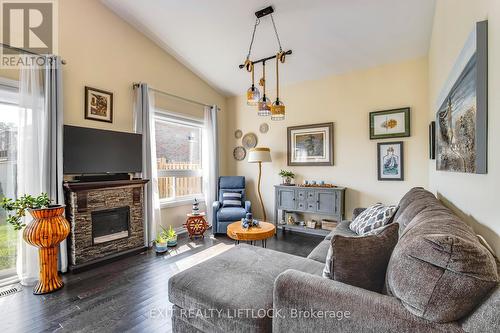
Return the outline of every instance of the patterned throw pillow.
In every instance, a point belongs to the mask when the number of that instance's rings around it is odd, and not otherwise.
[[[349,226],[350,229],[359,235],[364,235],[368,234],[374,230],[378,228],[382,227],[390,223],[392,218],[398,208],[394,205],[386,206],[380,203],[378,203],[370,207],[365,210],[354,219]]]
[[[242,193],[238,191],[224,191],[222,194],[222,203],[223,207],[242,207]]]

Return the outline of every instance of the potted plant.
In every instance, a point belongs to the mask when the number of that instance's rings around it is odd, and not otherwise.
[[[154,248],[157,253],[163,253],[167,251],[168,249],[167,238],[166,240],[165,234],[165,230],[162,226],[161,228],[163,229],[157,235],[157,236],[154,242]]]
[[[63,215],[64,211],[64,205],[51,205],[51,200],[46,193],[43,193],[36,197],[29,195],[24,195],[14,200],[14,199],[4,197],[0,202],[0,206],[8,212],[7,222],[13,226],[15,230],[21,230],[26,227],[23,232],[23,239],[29,244],[39,248],[40,272],[39,274],[40,278],[33,291],[34,294],[44,294],[52,292],[59,289],[63,286],[63,282],[57,271],[57,265],[59,245],[68,235],[70,230],[70,225]],[[26,226],[22,220],[26,215],[27,210],[34,219]]]
[[[159,253],[163,253],[167,251],[169,246],[170,247],[178,245],[177,244],[177,235],[175,231],[170,225],[168,229],[166,229],[162,226],[160,226],[162,230],[158,233],[157,237],[154,242],[154,247],[156,252]]]
[[[177,236],[176,231],[170,225],[168,230],[164,230],[167,243],[168,246],[176,246],[177,244]]]
[[[295,177],[295,175],[293,172],[286,170],[281,170],[279,174],[279,176],[281,176],[283,181],[283,185],[291,185],[292,181]]]

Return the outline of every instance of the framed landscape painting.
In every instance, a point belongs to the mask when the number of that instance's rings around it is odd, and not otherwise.
[[[318,124],[289,127],[287,129],[287,149],[288,151],[287,156],[288,166],[329,166],[333,165],[333,123],[322,123]]]
[[[436,103],[436,170],[444,171],[483,174],[487,173],[487,85],[488,80],[487,55],[487,20],[477,23],[455,63]]]
[[[400,181],[404,180],[404,157],[403,144],[402,140],[397,142],[386,142],[377,144],[378,180]]]
[[[382,111],[370,112],[369,118],[370,120],[370,139],[378,139],[391,138],[406,137],[410,136],[410,108],[408,107],[402,108]]]
[[[113,93],[102,90],[89,87],[85,87],[85,119],[107,122],[112,123],[113,117]]]

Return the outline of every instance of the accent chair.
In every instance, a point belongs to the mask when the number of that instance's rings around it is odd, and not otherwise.
[[[245,177],[241,176],[220,176],[218,183],[218,201],[213,202],[213,234],[225,234],[227,230],[227,226],[231,223],[237,221],[246,216],[246,213],[251,213],[251,202],[245,200]],[[224,207],[223,201],[224,193],[227,192],[241,192],[241,207]]]

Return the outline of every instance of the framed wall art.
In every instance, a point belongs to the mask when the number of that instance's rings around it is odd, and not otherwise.
[[[410,108],[408,107],[403,108],[381,111],[370,112],[369,116],[370,130],[370,139],[380,139],[389,138],[410,137]]]
[[[435,121],[432,121],[429,125],[429,159],[434,160],[435,160],[436,142],[435,144],[436,130]]]
[[[113,119],[113,93],[98,89],[85,86],[85,108],[84,113],[85,119],[107,122],[112,123]]]
[[[487,173],[487,125],[488,52],[487,20],[477,23],[455,63],[436,103],[436,169],[443,171],[483,174]]]
[[[333,131],[334,123],[324,123],[290,127],[287,128],[287,161],[289,166],[333,166],[333,147],[334,141],[333,137],[334,133]]]
[[[383,181],[404,181],[404,157],[403,144],[402,140],[397,142],[385,142],[377,144],[377,153],[378,175],[378,180]]]

